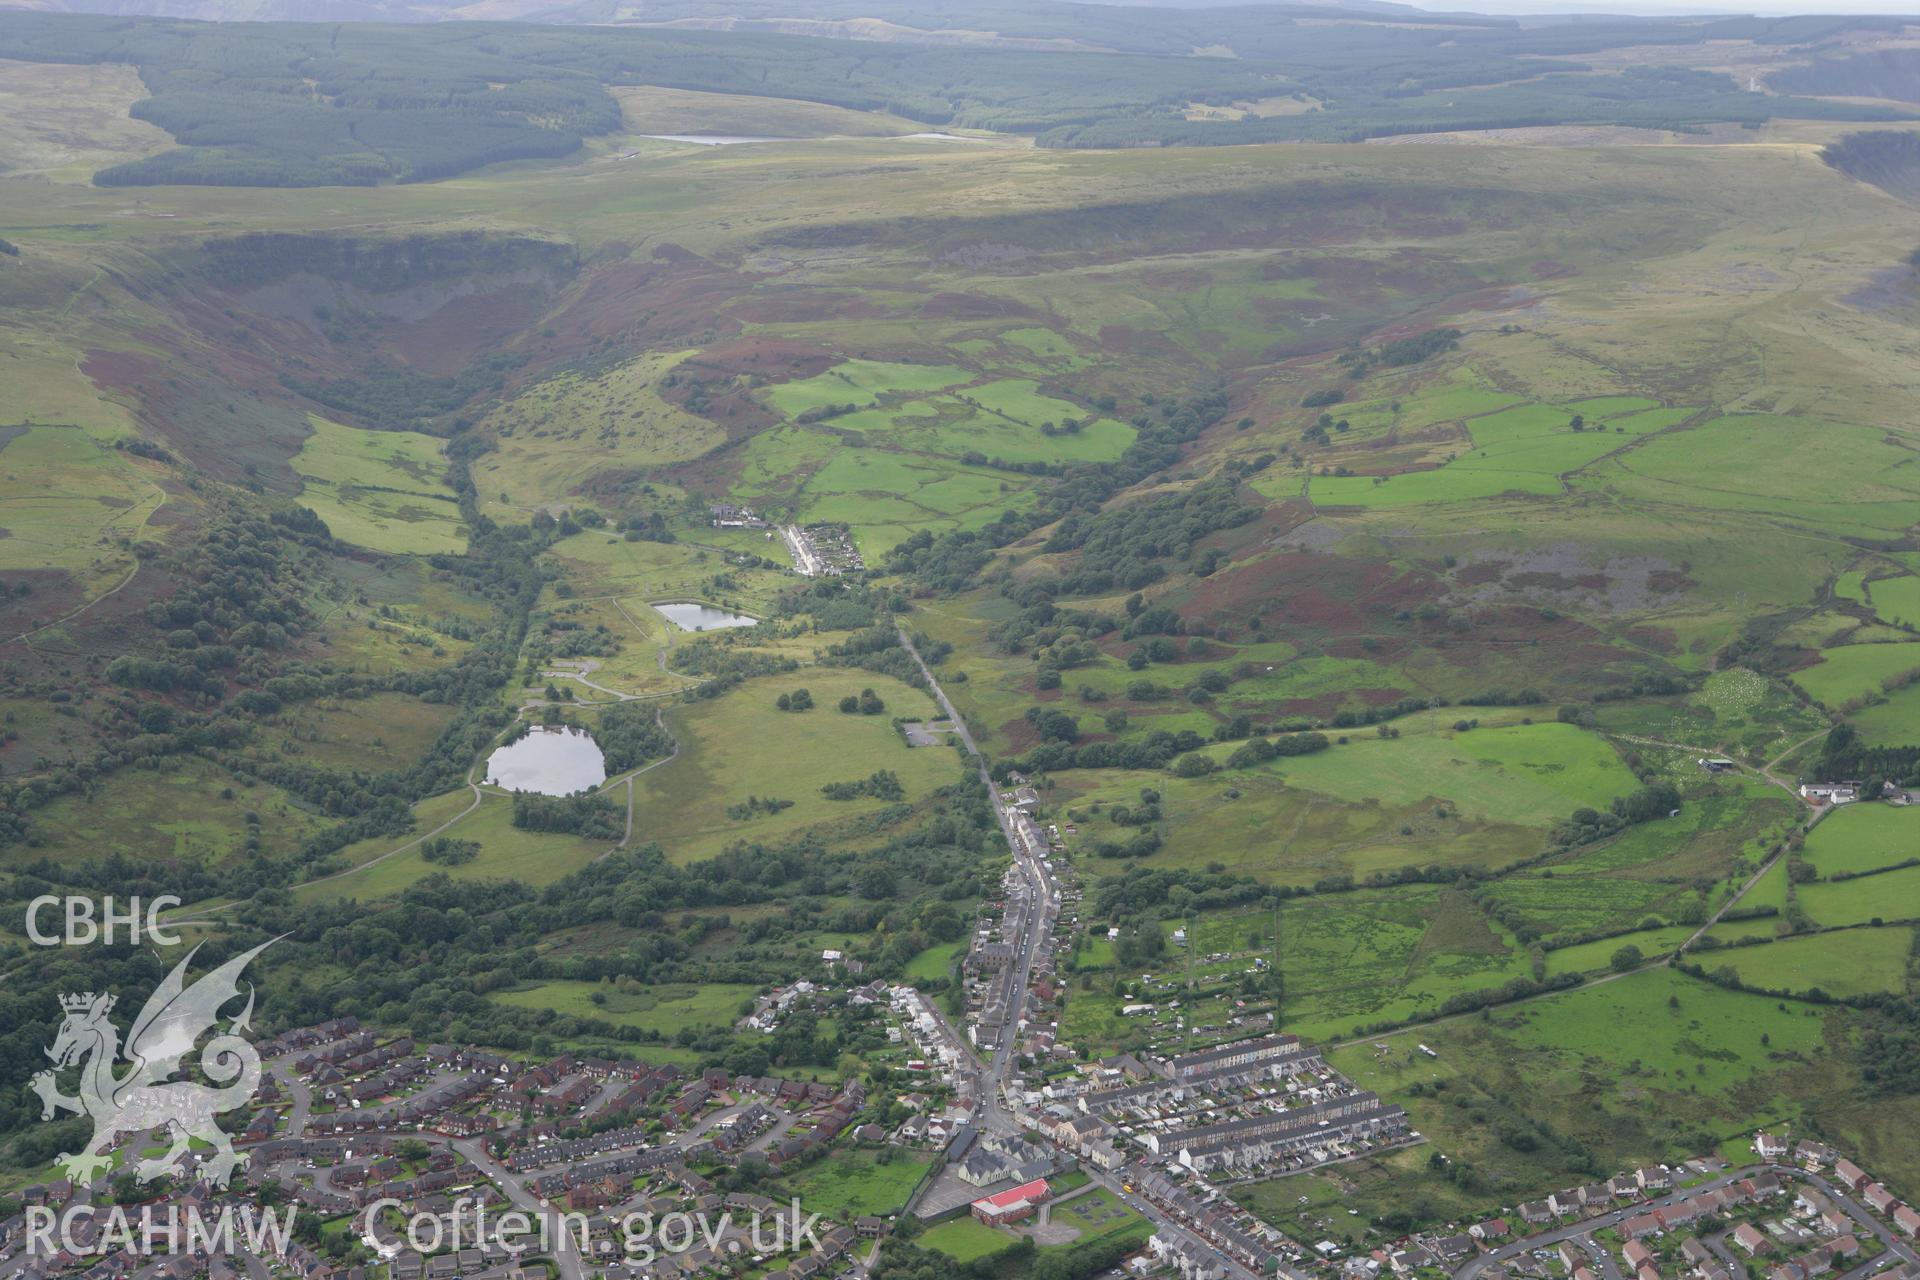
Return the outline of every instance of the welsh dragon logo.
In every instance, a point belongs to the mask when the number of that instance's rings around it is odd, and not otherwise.
[[[221,1188],[246,1158],[236,1152],[215,1118],[248,1102],[260,1082],[259,1053],[239,1033],[248,1029],[254,1001],[250,983],[245,1007],[201,1049],[200,1070],[215,1086],[173,1079],[204,1032],[217,1028],[221,1008],[240,995],[239,974],[271,941],[233,958],[187,987],[184,976],[198,946],[179,962],[155,990],[130,1027],[124,1046],[109,1016],[116,998],[90,992],[62,996],[65,1018],[47,1055],[56,1065],[32,1077],[31,1086],[43,1102],[43,1121],[62,1109],[91,1117],[95,1125],[92,1139],[77,1153],[62,1153],[56,1158],[76,1186],[87,1185],[113,1163],[112,1148],[121,1135],[166,1128],[172,1145],[164,1155],[139,1161],[134,1171],[140,1183],[150,1182],[172,1171],[195,1139],[216,1150],[202,1175]],[[78,1096],[61,1093],[55,1072],[79,1065]]]

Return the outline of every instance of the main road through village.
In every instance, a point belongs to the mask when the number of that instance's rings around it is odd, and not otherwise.
[[[927,681],[929,690],[978,770],[1017,868],[1026,882],[1025,902],[1016,925],[1014,972],[1007,1012],[1007,1032],[977,1075],[978,1112],[975,1121],[981,1131],[1012,1136],[1020,1131],[1019,1121],[1007,1104],[1005,1086],[1015,1060],[1018,1027],[1025,1013],[1032,968],[1042,947],[1052,945],[1047,906],[1059,907],[1058,886],[1049,868],[1030,855],[1016,835],[1009,811],[1000,802],[986,762],[966,724],[917,649],[904,626],[897,627],[902,642]],[[1207,1245],[1153,1203],[1126,1190],[1114,1174],[1089,1168],[1092,1179],[1148,1219],[1162,1235],[1220,1257],[1234,1280],[1260,1280],[1253,1271]]]

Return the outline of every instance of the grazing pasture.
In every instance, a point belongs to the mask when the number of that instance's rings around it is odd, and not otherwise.
[[[682,1028],[706,1029],[730,1026],[739,1015],[740,1005],[758,993],[754,986],[731,984],[693,984],[679,983],[635,984],[630,989],[612,982],[549,980],[495,993],[490,998],[512,1007],[543,1010],[631,1027],[669,1038]]]
[[[372,550],[395,554],[424,554],[461,551],[466,542],[455,496],[444,482],[443,442],[434,437],[410,431],[368,431],[309,415],[312,430],[291,463],[304,482],[299,500],[322,518],[337,538]]]
[[[475,461],[471,470],[482,509],[499,519],[525,519],[530,510],[547,505],[572,506],[582,485],[596,474],[615,468],[651,468],[694,459],[725,442],[726,433],[709,419],[698,416],[661,396],[662,382],[691,352],[672,351],[646,354],[605,369],[563,369],[524,388],[489,414],[483,425],[492,431],[498,447]]]
[[[1920,681],[1899,689],[1863,708],[1849,714],[1847,718],[1864,740],[1873,745],[1913,745],[1920,736]]]
[[[1709,970],[1730,969],[1743,985],[1759,989],[1803,994],[1817,989],[1832,996],[1845,998],[1880,993],[1905,994],[1910,982],[1909,963],[1914,931],[1906,928],[1848,928],[1801,936],[1697,957]]]
[[[1384,739],[1362,732],[1347,744],[1309,755],[1279,759],[1251,771],[1277,774],[1289,784],[1355,802],[1371,798],[1383,804],[1407,804],[1432,799],[1477,819],[1546,827],[1582,806],[1599,808],[1637,788],[1638,782],[1603,738],[1571,724],[1537,723],[1486,727],[1464,732],[1445,731]]]
[[[1672,954],[1696,932],[1694,926],[1681,925],[1649,930],[1641,930],[1547,951],[1547,973],[1549,977],[1569,973],[1590,974],[1603,973],[1611,968],[1614,955],[1627,945],[1637,948],[1646,959],[1653,960]]]
[[[1596,478],[1627,498],[1709,509],[1763,513],[1832,534],[1865,538],[1889,537],[1920,520],[1920,477],[1906,448],[1888,443],[1877,429],[1849,423],[1789,415],[1751,414],[1719,417],[1681,433],[1664,435],[1621,455]],[[1710,475],[1701,475],[1698,460],[1707,455],[1717,460]],[[1803,447],[1810,435],[1820,438],[1820,448]]]
[[[922,365],[852,358],[810,378],[778,384],[768,390],[765,397],[771,406],[788,417],[847,404],[870,406],[889,398],[908,398],[970,382],[974,376],[968,369],[953,365]]]
[[[190,756],[163,759],[157,767],[124,770],[113,779],[111,804],[77,794],[58,797],[38,811],[47,856],[58,862],[96,858],[114,852],[142,861],[199,863],[214,867],[250,856],[250,844],[263,856],[286,857],[295,852],[305,840],[330,825],[327,818],[279,788],[259,781],[243,782],[211,762]]]
[[[1830,708],[1838,708],[1852,700],[1880,692],[1884,681],[1920,669],[1920,641],[1906,643],[1846,645],[1824,651],[1818,664],[1794,672],[1792,678],[1809,696]]]
[[[776,842],[810,827],[880,813],[896,802],[868,796],[847,800],[828,800],[820,790],[827,784],[865,779],[882,768],[898,775],[907,805],[960,778],[958,758],[945,750],[908,748],[892,717],[924,718],[936,713],[929,695],[874,672],[820,667],[746,681],[719,698],[673,705],[665,720],[681,748],[677,758],[635,778],[634,839],[639,842],[657,841],[678,862],[709,856],[738,841]],[[841,697],[871,686],[886,704],[884,715],[847,715],[835,709]],[[774,704],[779,694],[802,686],[810,690],[815,706],[803,713],[782,712]],[[755,797],[791,801],[791,807],[733,817],[726,811]]]
[[[1798,887],[1798,902],[1813,921],[1823,926],[1836,927],[1883,922],[1920,921],[1920,865],[1863,875],[1842,881],[1804,884]]]
[[[1803,856],[1823,879],[1877,870],[1920,858],[1920,808],[1875,803],[1846,805],[1821,820],[1806,836]]]
[[[90,594],[125,576],[133,562],[124,542],[146,540],[145,525],[166,499],[161,489],[143,476],[135,463],[77,426],[0,426],[0,545],[0,571],[61,570],[79,582]]]
[[[1876,579],[1867,585],[1872,607],[1877,615],[1888,622],[1910,628],[1920,628],[1920,576],[1908,575]]]
[[[1690,1155],[1755,1127],[1795,1118],[1815,1093],[1804,1081],[1810,1059],[1825,1064],[1827,1016],[1821,1008],[1725,990],[1665,968],[1651,968],[1621,979],[1442,1024],[1376,1037],[1335,1050],[1329,1058],[1362,1086],[1402,1100],[1436,1148],[1481,1170],[1501,1190],[1552,1184],[1574,1170],[1562,1145],[1539,1140],[1553,1132],[1578,1141],[1600,1168],[1622,1168]],[[1435,1059],[1415,1051],[1416,1040],[1435,1050]],[[1401,1181],[1402,1196],[1421,1189]]]
[[[1693,414],[1691,409],[1660,409],[1654,402],[1630,397],[1608,397],[1560,406],[1527,405],[1498,409],[1466,421],[1470,440],[1448,448],[1443,465],[1435,469],[1384,476],[1315,476],[1308,491],[1315,504],[1330,506],[1390,507],[1491,497],[1511,493],[1549,495],[1561,492],[1560,476],[1583,467],[1629,442],[1629,438],[1674,426]],[[1576,416],[1583,420],[1578,431],[1571,424]]]

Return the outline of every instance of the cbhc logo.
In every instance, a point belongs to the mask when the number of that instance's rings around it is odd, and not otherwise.
[[[124,908],[116,909],[115,899],[109,896],[97,905],[91,898],[44,895],[31,900],[27,909],[26,932],[31,941],[40,946],[85,945],[98,941],[110,946],[115,943],[117,930],[124,926],[127,943],[138,945],[144,936],[157,944],[168,946],[177,945],[181,939],[162,925],[161,912],[181,904],[181,899],[171,895],[158,896],[142,907],[142,899],[136,896],[128,899]],[[58,918],[64,925],[63,932],[46,933],[39,923],[46,908],[63,908]]]

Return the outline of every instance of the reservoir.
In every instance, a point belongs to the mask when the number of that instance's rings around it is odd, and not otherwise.
[[[756,625],[757,619],[699,603],[675,602],[652,604],[654,609],[683,630],[698,631]]]
[[[494,750],[487,763],[487,782],[510,790],[535,792],[543,795],[564,796],[601,785],[606,779],[604,755],[590,733],[576,728],[535,726],[526,736]]]

